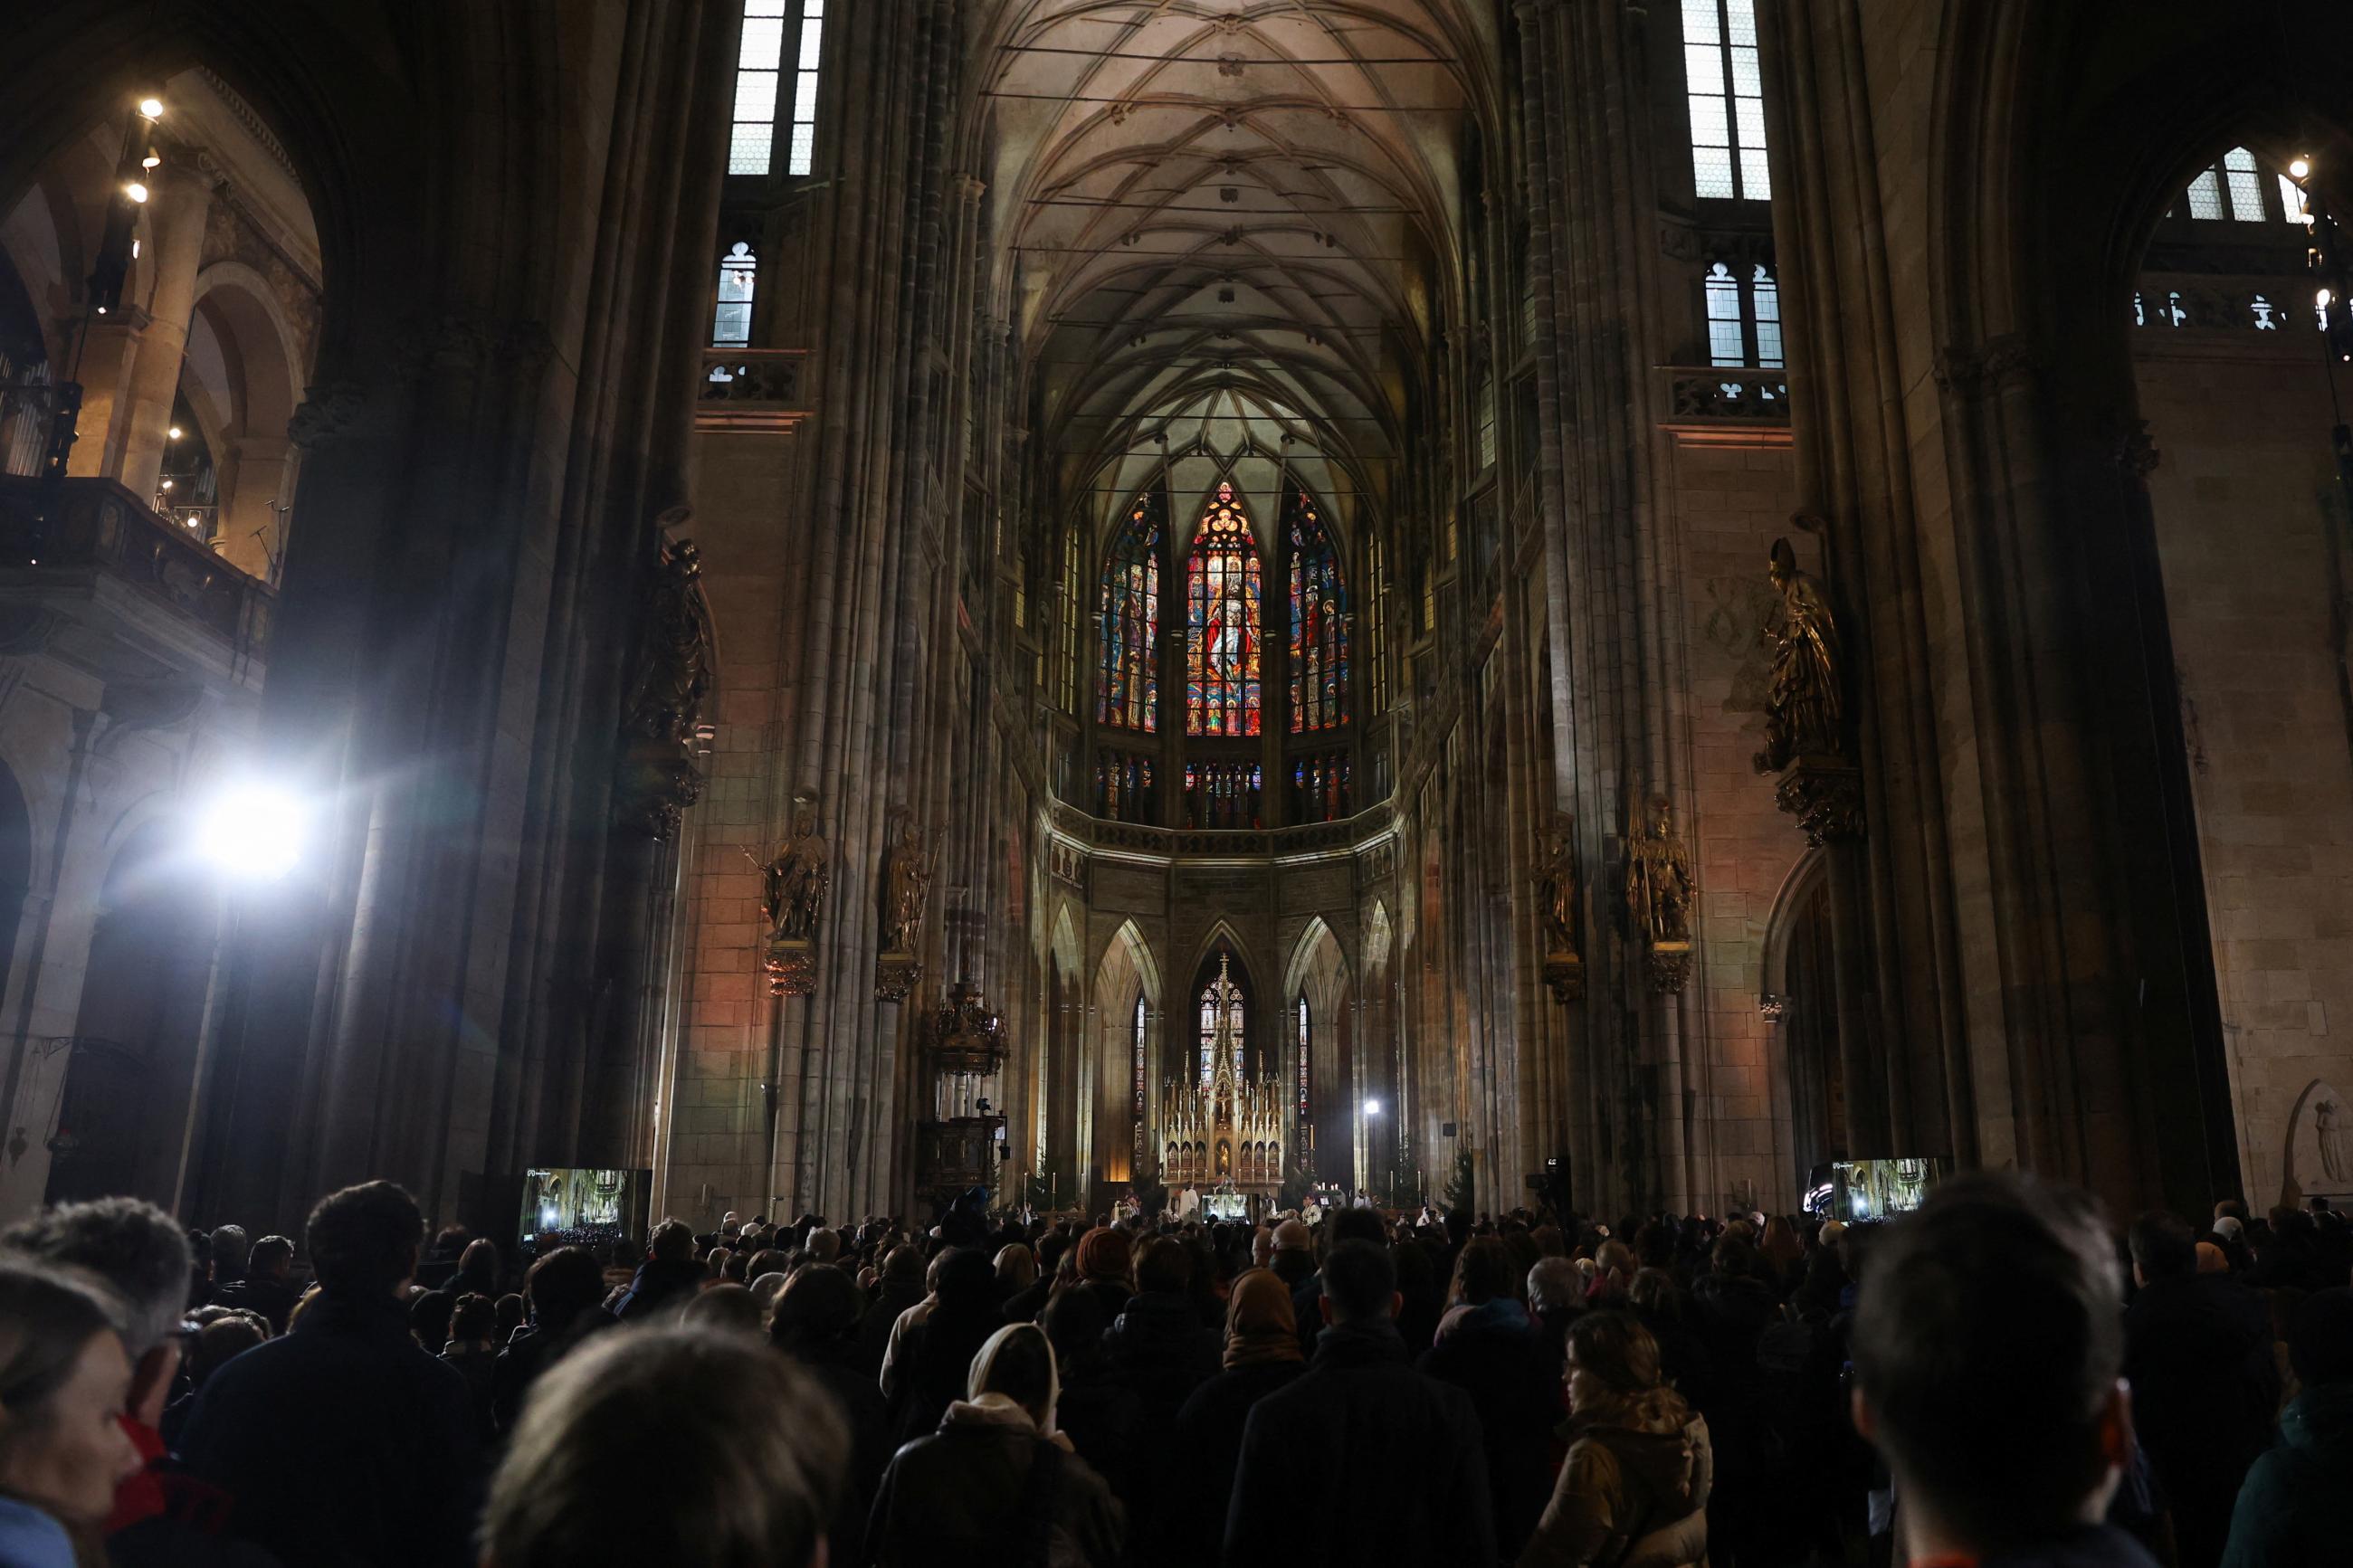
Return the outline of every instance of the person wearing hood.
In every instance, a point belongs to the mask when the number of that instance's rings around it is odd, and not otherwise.
[[[1145,1563],[1169,1565],[1215,1563],[1220,1551],[1225,1516],[1216,1503],[1231,1497],[1248,1415],[1261,1397],[1293,1382],[1306,1368],[1300,1350],[1291,1289],[1268,1268],[1253,1268],[1236,1277],[1229,1290],[1222,1371],[1193,1392],[1176,1415],[1167,1446],[1175,1468],[1167,1482],[1170,1496],[1188,1500],[1185,1506],[1165,1510],[1156,1530],[1139,1540]]]
[[[1367,1240],[1343,1240],[1332,1248],[1324,1264],[1318,1312],[1326,1325],[1306,1373],[1260,1399],[1248,1414],[1226,1525],[1224,1561],[1229,1568],[1371,1568],[1375,1564],[1487,1563],[1495,1560],[1491,1503],[1477,1415],[1466,1394],[1414,1370],[1394,1321],[1400,1301],[1388,1249]],[[1303,1506],[1303,1477],[1312,1485],[1383,1489],[1326,1511]]]
[[[1037,1325],[1019,1323],[997,1328],[971,1359],[965,1397],[949,1403],[935,1432],[905,1444],[889,1464],[877,1494],[868,1532],[868,1560],[878,1568],[951,1563],[1001,1563],[1022,1568],[1051,1562],[1109,1568],[1118,1561],[1126,1532],[1124,1512],[1108,1487],[1055,1429],[1058,1377],[1053,1348]]]
[[[2329,1561],[2346,1551],[2345,1497],[2353,1496],[2353,1290],[2340,1287],[2314,1294],[2299,1305],[2289,1327],[2288,1348],[2291,1364],[2303,1388],[2280,1416],[2280,1444],[2257,1458],[2239,1489],[2221,1568],[2287,1568]]]
[[[1570,1415],[1561,1433],[1570,1445],[1554,1491],[1519,1562],[1520,1568],[1606,1568],[1627,1561],[1679,1565],[1701,1561],[1706,1552],[1706,1500],[1714,1467],[1705,1423],[1661,1381],[1658,1346],[1647,1330],[1631,1314],[1612,1310],[1587,1314],[1568,1326],[1564,1378]]]
[[[1551,1480],[1546,1436],[1560,1416],[1558,1368],[1548,1373],[1543,1341],[1515,1289],[1523,1273],[1502,1240],[1493,1237],[1475,1237],[1459,1253],[1445,1314],[1439,1322],[1434,1345],[1419,1359],[1419,1371],[1464,1389],[1480,1415],[1499,1552],[1505,1560],[1517,1555],[1545,1507]]]

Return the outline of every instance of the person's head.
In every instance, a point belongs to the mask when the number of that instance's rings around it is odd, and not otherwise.
[[[1458,1256],[1449,1295],[1449,1306],[1482,1306],[1500,1298],[1514,1297],[1514,1286],[1520,1274],[1505,1244],[1495,1237],[1479,1237],[1471,1241]]]
[[[502,1261],[497,1245],[488,1238],[477,1238],[468,1243],[461,1253],[458,1273],[469,1288],[483,1294],[495,1296]]]
[[[1371,1208],[1346,1207],[1335,1212],[1324,1228],[1327,1234],[1330,1245],[1335,1247],[1344,1241],[1361,1240],[1386,1247],[1388,1238],[1386,1222],[1380,1212]]]
[[[1135,1279],[1139,1292],[1181,1294],[1187,1291],[1193,1279],[1193,1259],[1182,1243],[1170,1237],[1156,1237],[1145,1241],[1135,1256]]]
[[[1028,1245],[1016,1242],[1002,1246],[996,1255],[993,1266],[1001,1287],[1009,1293],[1016,1293],[1028,1289],[1035,1282],[1037,1271],[1036,1258]]]
[[[586,1247],[575,1246],[557,1248],[536,1259],[525,1276],[525,1294],[534,1323],[543,1331],[554,1331],[568,1328],[586,1311],[599,1305],[606,1289],[603,1271],[594,1254]]]
[[[804,1244],[813,1261],[820,1263],[832,1263],[840,1254],[840,1238],[838,1232],[828,1229],[820,1228],[810,1233]]]
[[[179,1327],[188,1293],[191,1262],[186,1241],[176,1222],[154,1205],[129,1196],[53,1206],[0,1232],[0,1247],[52,1267],[77,1268],[115,1294],[122,1350],[134,1366],[131,1415],[151,1427],[158,1422],[181,1362]]]
[[[2213,1216],[2217,1222],[2224,1218],[2231,1218],[2243,1226],[2248,1215],[2247,1206],[2243,1201],[2233,1198],[2218,1201],[2213,1206]]]
[[[733,1282],[722,1282],[702,1289],[686,1300],[679,1309],[678,1319],[683,1324],[706,1326],[730,1332],[758,1334],[763,1327],[759,1310],[748,1288]]]
[[[2199,1270],[2193,1235],[2188,1225],[2164,1210],[2151,1210],[2138,1216],[2129,1228],[2128,1242],[2136,1283],[2144,1286],[2158,1280],[2187,1278]]]
[[[1683,1310],[1682,1292],[1672,1272],[1665,1268],[1646,1267],[1639,1269],[1627,1288],[1628,1303],[1639,1315],[1679,1319]]]
[[[1131,1281],[1133,1264],[1132,1242],[1127,1233],[1103,1226],[1089,1230],[1078,1245],[1078,1271],[1083,1280],[1124,1285]]]
[[[1946,1549],[1987,1554],[2051,1538],[2103,1511],[2131,1443],[2127,1396],[2117,1380],[2122,1363],[2121,1280],[2114,1248],[2092,1200],[2079,1193],[2013,1175],[1979,1173],[1939,1186],[1919,1210],[1877,1227],[1866,1261],[1852,1338],[1855,1426],[1887,1459],[1904,1496]]]
[[[1328,1325],[1365,1324],[1393,1317],[1401,1305],[1393,1259],[1386,1247],[1366,1240],[1346,1240],[1334,1246],[1322,1268],[1322,1310]]]
[[[1606,1424],[1654,1428],[1682,1424],[1681,1400],[1662,1384],[1659,1349],[1651,1334],[1630,1311],[1606,1310],[1588,1313],[1569,1324],[1565,1342],[1564,1378],[1572,1415]]]
[[[1528,1271],[1525,1287],[1530,1310],[1540,1314],[1567,1311],[1573,1308],[1584,1283],[1573,1260],[1562,1256],[1548,1256],[1539,1259]]]
[[[500,1295],[495,1303],[494,1338],[498,1343],[504,1344],[525,1321],[526,1304],[524,1297],[518,1291]]]
[[[799,1366],[747,1336],[683,1326],[607,1333],[560,1362],[537,1381],[493,1480],[482,1529],[483,1560],[501,1568],[560,1568],[584,1562],[695,1563],[714,1567],[758,1563],[803,1568],[816,1561],[841,1493],[849,1436],[831,1398]]]
[[[415,1295],[407,1306],[407,1321],[411,1334],[420,1347],[438,1354],[448,1341],[456,1301],[455,1294],[448,1290],[424,1290]]]
[[[2229,1272],[2229,1258],[2220,1246],[2211,1242],[2200,1241],[2195,1244],[2196,1271],[2200,1274],[2220,1274]]]
[[[1039,1322],[1055,1348],[1060,1364],[1076,1367],[1090,1363],[1101,1355],[1103,1334],[1109,1324],[1109,1312],[1097,1292],[1079,1288],[1056,1289],[1040,1313]]]
[[[142,1458],[120,1422],[131,1387],[132,1367],[117,1328],[121,1305],[100,1287],[30,1260],[0,1260],[0,1493],[30,1504],[70,1526],[95,1527],[109,1515],[119,1483],[142,1467]]]
[[[938,1310],[953,1316],[1001,1316],[993,1263],[988,1254],[976,1247],[950,1248],[942,1255],[935,1288]]]
[[[394,1294],[413,1277],[425,1228],[421,1210],[404,1188],[389,1181],[376,1181],[341,1189],[322,1199],[310,1214],[306,1226],[306,1242],[319,1286],[330,1296],[382,1298]]]
[[[664,1262],[683,1262],[692,1259],[694,1245],[692,1233],[685,1223],[672,1218],[666,1218],[656,1226],[650,1236],[648,1251],[653,1260]]]
[[[295,1249],[292,1240],[283,1236],[270,1235],[263,1237],[254,1244],[249,1256],[248,1269],[249,1277],[283,1283],[290,1279]]]
[[[967,1398],[977,1403],[987,1395],[997,1395],[1019,1407],[1040,1432],[1052,1432],[1059,1389],[1057,1362],[1048,1333],[1033,1323],[1013,1323],[995,1330],[973,1358],[967,1379]]]
[[[251,1314],[233,1311],[206,1324],[193,1339],[187,1359],[191,1386],[201,1387],[219,1367],[240,1353],[267,1341],[268,1330]]]
[[[238,1225],[224,1225],[215,1228],[210,1235],[208,1250],[212,1267],[212,1277],[215,1284],[226,1284],[246,1277],[249,1249],[248,1232]]]
[[[1234,1278],[1228,1301],[1223,1363],[1227,1368],[1303,1359],[1292,1289],[1269,1269],[1251,1268]]]
[[[2241,1218],[2228,1215],[2217,1216],[2212,1225],[2212,1233],[2229,1242],[2238,1243],[2243,1240],[2244,1223]]]
[[[470,1291],[457,1297],[449,1317],[448,1340],[459,1342],[486,1346],[491,1343],[496,1321],[496,1304],[492,1297]]]
[[[1268,1268],[1271,1261],[1275,1247],[1273,1228],[1263,1224],[1253,1227],[1250,1239],[1250,1252],[1251,1267],[1257,1268]]]
[[[817,1359],[851,1333],[858,1324],[863,1304],[853,1282],[839,1268],[805,1268],[791,1276],[783,1285],[768,1324],[771,1340],[780,1348],[805,1360]]]

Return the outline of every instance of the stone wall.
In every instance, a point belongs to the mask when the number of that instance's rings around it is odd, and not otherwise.
[[[2353,1082],[2353,718],[2340,687],[2344,650],[2331,624],[2349,588],[2345,499],[2331,472],[2327,432],[2335,418],[2312,333],[2147,329],[2137,339],[2135,366],[2141,407],[2160,460],[2149,479],[2181,691],[2246,1199],[2259,1205],[2278,1202],[2291,1173],[2304,1191],[2332,1189],[2322,1172],[2287,1168],[2291,1112],[2316,1082]]]

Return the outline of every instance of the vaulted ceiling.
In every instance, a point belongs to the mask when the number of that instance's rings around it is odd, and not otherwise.
[[[1286,466],[1346,523],[1386,494],[1458,239],[1464,129],[1494,25],[1458,0],[1005,0],[984,27],[981,81],[996,155],[990,184],[998,276],[1039,398],[1035,415],[1063,504],[1103,525],[1167,459],[1179,529],[1189,528],[1214,480],[1231,473],[1264,531]]]

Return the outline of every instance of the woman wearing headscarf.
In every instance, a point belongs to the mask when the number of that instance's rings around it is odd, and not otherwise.
[[[985,1563],[1023,1568],[1075,1563],[1108,1568],[1117,1562],[1125,1531],[1124,1513],[1109,1488],[1055,1429],[1059,1383],[1053,1349],[1039,1326],[1020,1322],[997,1328],[971,1359],[965,1398],[950,1402],[935,1432],[907,1444],[891,1462],[877,1496],[869,1530],[869,1561],[881,1568],[951,1563]]]
[[[1166,1495],[1181,1502],[1159,1511],[1151,1535],[1139,1541],[1141,1562],[1175,1566],[1217,1562],[1221,1550],[1227,1512],[1248,1413],[1262,1396],[1292,1382],[1304,1371],[1291,1289],[1269,1268],[1251,1268],[1236,1277],[1229,1289],[1222,1360],[1223,1369],[1192,1394],[1177,1414],[1166,1451],[1173,1458]]]
[[[1570,1415],[1561,1433],[1570,1446],[1549,1503],[1518,1563],[1518,1568],[1612,1568],[1626,1562],[1685,1565],[1703,1560],[1706,1548],[1706,1504],[1714,1472],[1706,1426],[1661,1378],[1657,1344],[1637,1320],[1624,1311],[1598,1311],[1575,1321],[1567,1332],[1565,1382]]]

